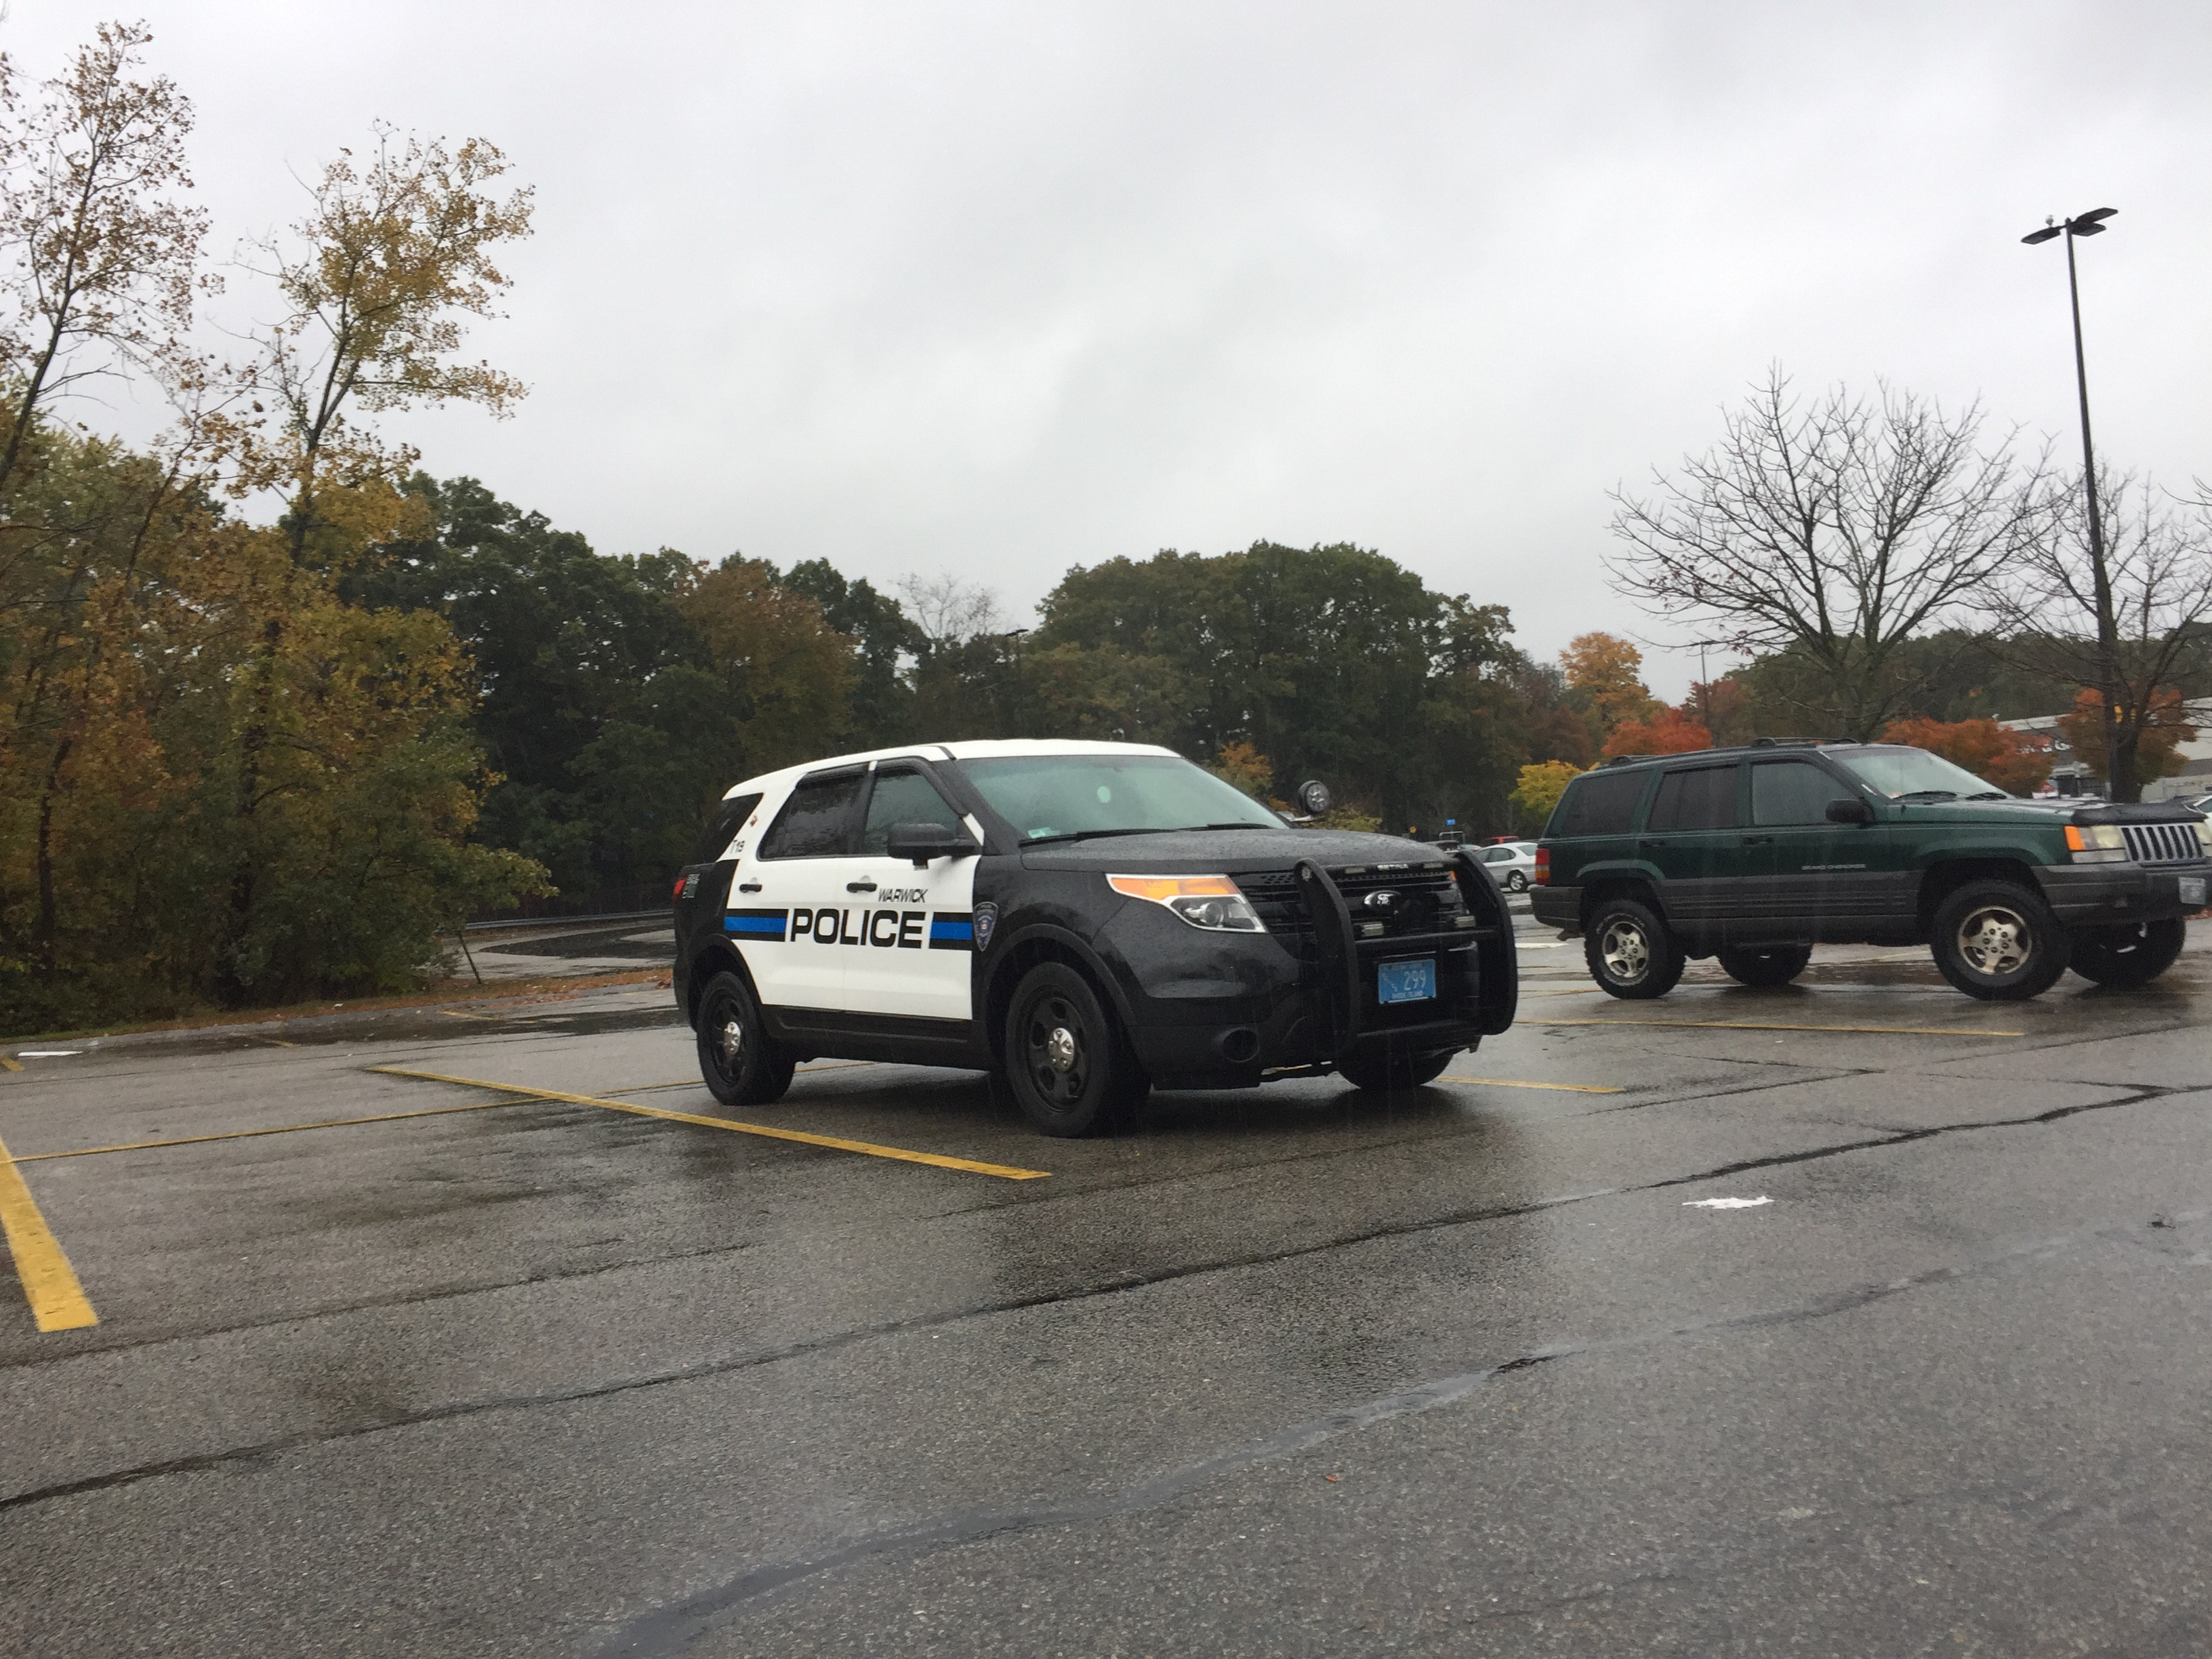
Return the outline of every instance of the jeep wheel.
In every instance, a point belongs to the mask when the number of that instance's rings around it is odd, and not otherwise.
[[[1686,960],[1683,950],[1653,909],[1638,901],[1614,897],[1598,903],[1585,930],[1585,958],[1590,975],[1599,987],[1614,997],[1634,1000],[1657,998],[1673,988],[1680,980]]]
[[[1809,962],[1811,947],[1800,945],[1769,947],[1723,947],[1717,951],[1718,963],[1731,977],[1747,987],[1773,988],[1790,984],[1802,972]]]
[[[1526,872],[1517,870],[1508,872],[1502,884],[1507,891],[1516,893],[1527,890],[1529,885],[1528,877]]]
[[[2150,982],[2172,964],[2183,948],[2187,924],[2179,918],[2123,927],[2080,930],[2073,935],[2069,963],[2076,973],[2102,986],[2136,988]]]
[[[1346,1057],[1336,1063],[1337,1073],[1358,1090],[1384,1093],[1406,1092],[1425,1085],[1441,1074],[1459,1050],[1417,1055],[1390,1054]]]
[[[1015,989],[1005,1030],[1004,1065],[1007,1088],[1031,1125],[1048,1135],[1075,1138],[1117,1127],[1132,1117],[1150,1087],[1107,1009],[1085,977],[1063,963],[1046,962],[1030,970]]]
[[[696,1030],[696,1048],[702,1077],[715,1098],[726,1105],[756,1106],[773,1103],[786,1093],[792,1079],[795,1060],[768,1037],[757,1002],[742,977],[726,971],[715,975],[702,993]]]
[[[1936,908],[1932,927],[1931,950],[1939,969],[1954,988],[1971,996],[1988,1000],[2022,1000],[2035,997],[2055,983],[2068,965],[2069,937],[2039,895],[2018,884],[1996,879],[1970,882],[1948,896]]]

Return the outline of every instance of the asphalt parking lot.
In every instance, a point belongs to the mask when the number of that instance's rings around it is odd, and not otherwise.
[[[1035,1138],[969,1075],[824,1062],[740,1127],[698,1085],[688,1035],[658,989],[0,1051],[0,1193],[15,1271],[0,1278],[0,1651],[33,1655],[1446,1654],[2201,1655],[2212,1641],[2212,924],[2199,922],[2181,965],[2148,990],[2111,994],[2072,978],[2031,1005],[1978,1005],[1948,990],[1918,951],[1827,951],[1791,990],[1745,991],[1704,965],[1662,1002],[1624,1005],[1589,990],[1576,949],[1527,934],[1521,1023],[1424,1091],[1385,1100],[1319,1079],[1240,1094],[1160,1097],[1140,1132],[1081,1143]]]

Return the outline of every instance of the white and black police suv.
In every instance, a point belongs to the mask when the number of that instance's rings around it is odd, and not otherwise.
[[[754,1106],[781,1097],[798,1061],[823,1056],[987,1070],[1044,1133],[1083,1135],[1127,1118],[1149,1090],[1241,1089],[1273,1077],[1337,1073],[1361,1089],[1414,1088],[1514,1019],[1517,972],[1510,919],[1496,884],[1479,860],[1395,837],[1297,827],[1164,748],[1110,743],[975,740],[830,758],[750,780],[731,789],[677,884],[674,994],[695,1030],[703,1078],[720,1102]],[[1326,810],[1326,791],[1315,785],[1306,809]]]

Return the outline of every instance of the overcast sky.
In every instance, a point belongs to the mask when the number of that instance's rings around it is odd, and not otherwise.
[[[1713,441],[1720,410],[1777,360],[1807,385],[1893,381],[2075,442],[2062,251],[2019,243],[2048,214],[2118,206],[2112,234],[2083,246],[2086,324],[2100,453],[2180,487],[2212,471],[2207,295],[2212,243],[2212,6],[2118,5],[942,4],[233,3],[143,0],[155,62],[198,102],[195,167],[222,247],[297,216],[301,177],[375,121],[499,143],[538,196],[537,235],[513,255],[511,311],[471,344],[533,388],[511,421],[460,409],[393,422],[440,477],[467,473],[613,553],[672,545],[700,557],[827,558],[856,576],[952,570],[998,589],[1016,626],[1068,566],[1127,554],[1349,540],[1382,550],[1439,587],[1510,605],[1522,647],[1546,657],[1589,628],[1665,635],[1602,584],[1608,489]],[[109,8],[12,0],[0,43],[33,78],[52,72]],[[1654,689],[1679,696],[1696,656],[1652,654]],[[252,303],[241,287],[217,311],[242,324]]]

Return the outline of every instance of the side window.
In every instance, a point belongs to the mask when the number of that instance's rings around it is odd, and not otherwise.
[[[889,829],[897,823],[929,823],[953,829],[964,829],[959,816],[926,778],[913,771],[878,769],[871,795],[861,848],[868,856],[885,854]]]
[[[1650,774],[1645,770],[1587,774],[1571,782],[1555,814],[1547,833],[1555,837],[1626,834],[1632,830],[1636,810]]]
[[[1738,824],[1737,767],[1729,765],[1682,769],[1669,773],[1662,779],[1649,818],[1648,830],[1655,833],[1733,829]]]
[[[1754,765],[1752,775],[1753,822],[1759,827],[1825,823],[1826,804],[1849,793],[1844,787],[1816,765],[1802,761]]]
[[[836,856],[850,854],[854,817],[866,774],[856,770],[805,779],[798,785],[763,838],[758,856],[763,860]]]
[[[693,851],[691,863],[718,862],[762,799],[759,793],[730,799],[719,804]]]

